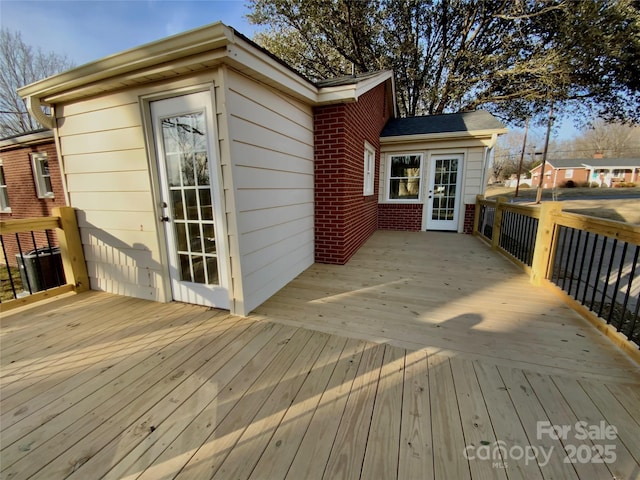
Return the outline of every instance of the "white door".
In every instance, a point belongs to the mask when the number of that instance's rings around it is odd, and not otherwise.
[[[457,231],[460,208],[460,201],[463,159],[463,155],[433,155],[430,160],[428,192],[427,199],[426,218],[423,222],[423,228],[430,230],[440,230]]]
[[[171,284],[173,300],[228,309],[229,305],[228,282],[226,276],[228,259],[225,248],[225,229],[221,197],[219,161],[216,155],[212,98],[208,91],[151,102],[151,112],[161,192],[161,218],[167,243]]]

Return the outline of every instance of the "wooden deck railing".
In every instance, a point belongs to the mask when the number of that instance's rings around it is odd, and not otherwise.
[[[0,261],[8,277],[2,280],[12,294],[10,299],[1,301],[0,308],[5,311],[70,291],[82,292],[89,289],[89,281],[74,209],[70,207],[54,208],[52,217],[32,218],[0,221]],[[44,269],[55,269],[52,258],[59,247],[63,273],[55,271],[49,272]],[[37,278],[25,271],[25,262],[31,262]],[[20,270],[20,263],[24,272],[14,280],[14,274]],[[16,285],[20,276],[24,279],[20,286]],[[17,263],[12,265],[13,255]],[[30,248],[34,254],[29,255]],[[53,281],[46,278],[55,277]]]
[[[560,202],[544,202],[539,205],[520,205],[508,203],[506,197],[490,201],[478,195],[473,233],[486,241],[494,249],[501,252],[528,273],[533,284],[550,286],[562,294],[570,305],[637,358],[640,344],[640,281],[639,276],[640,227],[620,222],[563,212]]]

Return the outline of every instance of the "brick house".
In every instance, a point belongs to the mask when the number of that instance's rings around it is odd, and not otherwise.
[[[551,159],[546,161],[543,188],[564,187],[570,180],[575,186],[588,185],[602,187],[614,187],[620,182],[632,183],[637,182],[640,176],[640,158],[582,158],[578,159]],[[538,165],[531,170],[531,186],[535,187],[539,184],[542,165]]]
[[[66,205],[60,168],[52,130],[38,130],[0,140],[0,219],[4,220],[51,216],[53,207]],[[15,256],[19,251],[15,236],[4,236],[3,241],[9,264],[15,267]],[[23,251],[34,249],[33,239],[23,233],[20,238]],[[54,238],[47,239],[41,234],[36,233],[36,247],[48,246],[50,240],[53,245],[57,243]],[[0,262],[5,263],[4,254],[0,254]]]
[[[506,131],[503,125],[485,111],[404,119],[396,119],[393,71],[382,71],[312,82],[233,29],[219,22],[102,59],[19,89],[35,118],[54,129],[59,140],[63,177],[70,205],[76,208],[92,288],[142,298],[209,305],[246,315],[316,261],[343,265],[376,229],[433,230],[468,231],[476,195],[484,190],[488,160],[498,135]],[[41,105],[52,106],[56,119],[44,115]]]

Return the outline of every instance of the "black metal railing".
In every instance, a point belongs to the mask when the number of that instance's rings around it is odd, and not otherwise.
[[[56,232],[50,229],[45,229],[4,235],[0,235],[0,243],[2,258],[0,262],[1,277],[1,287],[0,302],[11,300],[65,285],[65,277],[60,250],[57,245]]]
[[[479,208],[478,225],[478,233],[480,234],[490,241],[492,240],[493,228],[494,220],[496,211],[496,207],[482,202],[479,202],[476,208]]]
[[[564,212],[558,202],[547,202],[540,205],[515,205],[502,198],[495,200],[487,200],[480,196],[476,200],[476,216],[474,220],[474,233],[490,243],[492,248],[502,252],[517,263],[528,273],[534,285],[541,285],[545,282],[553,283],[594,315],[587,315],[600,328],[600,321],[604,322],[614,330],[624,335],[634,349],[640,348],[640,280],[638,279],[640,250],[640,227],[631,224]]]
[[[640,346],[640,321],[638,320],[640,303],[640,283],[637,279],[639,267],[638,262],[640,251],[640,246],[635,243],[618,239],[618,238],[567,226],[558,226],[556,230],[556,246],[553,264],[549,279],[577,301],[636,344]]]
[[[530,267],[532,264],[537,232],[538,226],[538,219],[515,211],[505,210],[502,214],[499,243],[499,247],[512,256],[524,264]]]

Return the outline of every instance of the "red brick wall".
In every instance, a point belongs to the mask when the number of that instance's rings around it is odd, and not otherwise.
[[[5,220],[33,217],[51,216],[53,207],[65,205],[65,201],[61,175],[54,141],[52,139],[41,144],[24,146],[5,150],[0,152],[11,210],[11,213],[0,213],[0,219]],[[51,180],[54,194],[54,198],[38,198],[30,154],[45,151],[47,154]],[[19,252],[15,235],[4,235],[3,239],[9,263],[15,266],[15,254]],[[20,234],[20,245],[24,253],[34,249],[34,243],[30,234]],[[48,242],[43,232],[36,232],[36,247],[48,246]],[[53,231],[50,237],[52,245],[58,245]],[[5,262],[4,255],[0,249],[0,264]]]
[[[420,231],[422,227],[423,204],[378,204],[378,228],[384,230]]]
[[[473,234],[473,227],[475,211],[476,204],[465,204],[464,228],[463,232],[467,234]]]
[[[315,179],[315,260],[321,263],[344,264],[378,227],[378,210],[377,206],[380,158],[379,147],[379,135],[391,114],[391,107],[386,100],[386,83],[376,87],[360,97],[356,103],[318,107],[314,109]],[[364,166],[364,148],[365,140],[376,149],[376,172],[374,182],[374,195],[363,196]]]

